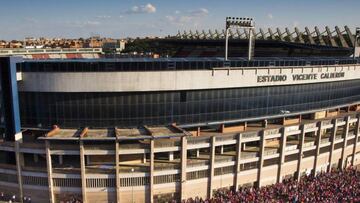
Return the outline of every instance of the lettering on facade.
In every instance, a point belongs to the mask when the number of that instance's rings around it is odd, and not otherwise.
[[[317,80],[323,80],[337,78],[341,78],[345,77],[345,72],[338,72],[334,73],[321,73],[301,74],[293,74],[290,78],[286,75],[263,75],[257,76],[257,81],[258,83],[277,82],[284,82],[288,80],[297,81]]]
[[[272,75],[270,76],[258,76],[257,81],[260,82],[278,82],[285,81],[287,80],[287,76],[285,75]]]

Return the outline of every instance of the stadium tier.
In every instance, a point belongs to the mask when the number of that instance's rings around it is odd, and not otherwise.
[[[252,186],[259,187],[281,182],[289,177],[299,181],[302,176],[360,164],[360,60],[346,57],[256,57],[251,61],[236,56],[226,61],[222,58],[104,59],[53,60],[32,60],[15,57],[0,58],[0,121],[2,140],[0,144],[0,191],[20,198],[29,197],[34,202],[65,202],[75,198],[85,202],[161,202],[186,200],[194,197],[211,198],[216,189]]]
[[[303,31],[296,28],[292,30],[288,28],[282,29],[278,28],[274,30],[270,28],[265,30],[261,29],[254,31],[252,35],[256,41],[254,53],[255,57],[288,57],[319,56],[332,56],[339,57],[352,55],[355,42],[355,37],[347,25],[342,29],[337,26],[332,30],[327,26],[322,32],[317,26],[311,31],[307,26]],[[143,40],[147,45],[146,47],[153,52],[176,57],[224,57],[224,48],[225,30],[217,31],[208,30],[210,31],[188,31],[180,32],[174,36],[170,36],[164,39],[155,39]],[[247,56],[247,49],[249,36],[249,32],[242,29],[231,29],[229,32],[229,56]],[[132,47],[131,42],[127,46]]]
[[[100,58],[103,53],[101,48],[60,48],[54,49],[46,48],[42,49],[38,48],[34,49],[11,49],[5,48],[7,49],[0,49],[0,56],[20,56],[27,59],[41,60],[42,58],[43,60],[50,59],[79,59],[96,58]]]

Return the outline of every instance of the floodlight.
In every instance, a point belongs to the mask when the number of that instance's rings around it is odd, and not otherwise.
[[[248,60],[251,60],[253,51],[252,48],[253,44],[252,41],[253,29],[255,29],[253,18],[245,17],[226,17],[226,36],[225,41],[226,39],[225,46],[225,60],[228,60],[228,45],[229,29],[233,27],[242,28],[249,30],[249,45],[248,56]]]

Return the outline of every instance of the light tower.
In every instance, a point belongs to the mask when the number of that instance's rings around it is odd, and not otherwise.
[[[252,39],[253,37],[253,31],[255,28],[255,24],[253,20],[253,18],[246,18],[230,17],[226,17],[226,27],[225,34],[226,32],[225,41],[225,59],[227,62],[228,58],[228,43],[229,33],[229,29],[234,28],[232,27],[242,28],[246,31],[245,32],[249,31],[249,40],[248,55],[248,59],[249,61],[252,60],[253,54],[253,50],[254,44]]]

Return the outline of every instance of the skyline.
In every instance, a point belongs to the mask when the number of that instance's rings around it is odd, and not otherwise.
[[[298,26],[299,28],[319,26],[322,31],[325,26],[342,26],[347,25],[352,29],[359,25],[356,19],[360,19],[360,14],[355,10],[360,6],[360,2],[355,0],[342,1],[334,0],[319,0],[314,3],[309,0],[300,2],[281,0],[256,0],[249,2],[231,0],[226,2],[198,0],[194,1],[185,0],[181,2],[154,0],[141,1],[131,0],[110,0],[105,3],[93,0],[72,2],[68,0],[64,0],[60,2],[39,0],[29,2],[25,0],[16,0],[9,2],[3,2],[0,15],[0,26],[5,29],[0,30],[0,38],[5,40],[22,39],[26,37],[49,37],[74,38],[87,37],[96,34],[106,37],[120,38],[133,37],[176,35],[178,31],[219,29],[223,29],[226,16],[247,17],[254,17],[257,28],[281,28]]]

